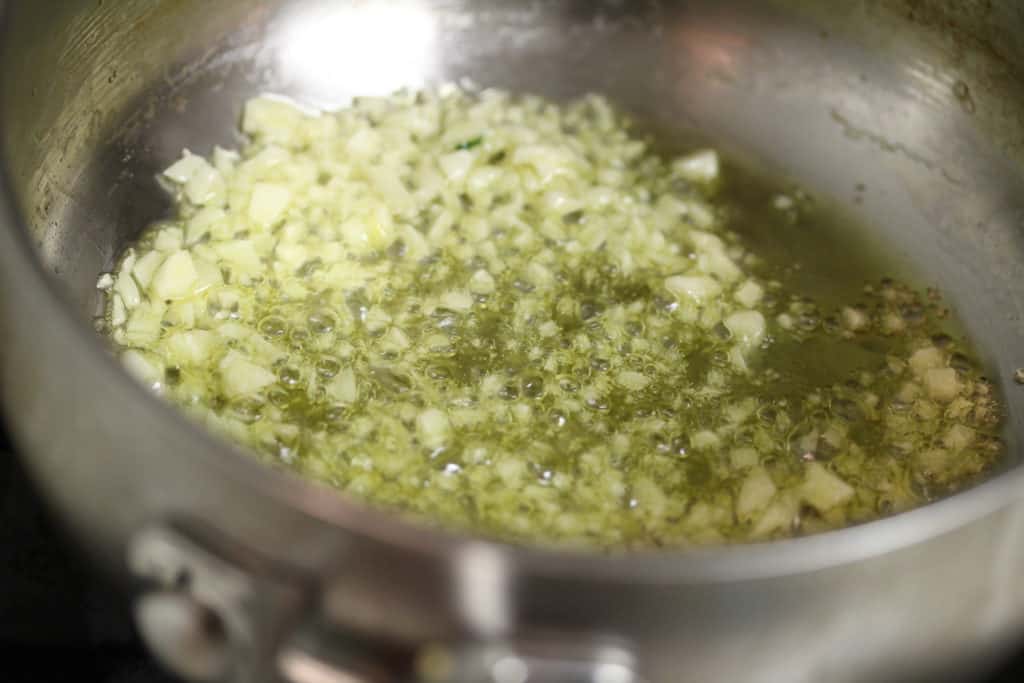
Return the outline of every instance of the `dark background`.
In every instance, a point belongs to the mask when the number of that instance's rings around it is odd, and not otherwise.
[[[175,683],[148,658],[131,626],[128,606],[120,594],[93,574],[79,550],[53,522],[27,480],[19,462],[13,457],[0,428],[0,683],[54,683],[62,681],[116,683]],[[994,677],[981,683],[1018,683],[1024,680],[1024,646],[1021,654]]]
[[[65,536],[39,501],[19,464],[13,457],[0,426],[0,682],[5,683],[55,683],[68,680],[77,683],[175,683],[147,657],[132,628],[126,600],[92,573],[79,549]]]

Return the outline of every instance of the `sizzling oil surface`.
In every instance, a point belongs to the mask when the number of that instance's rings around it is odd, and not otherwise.
[[[179,216],[148,233],[111,279],[110,333],[132,367],[170,400],[268,460],[364,499],[435,521],[522,542],[637,547],[770,539],[843,526],[928,502],[982,476],[1002,453],[993,391],[937,294],[885,277],[902,269],[835,210],[732,163],[717,172],[713,154],[652,154],[599,97],[566,106],[492,93],[486,97],[420,95],[359,104],[324,121],[259,101],[245,124],[253,139],[237,159],[224,154],[211,165],[189,157],[167,173],[178,186]]]

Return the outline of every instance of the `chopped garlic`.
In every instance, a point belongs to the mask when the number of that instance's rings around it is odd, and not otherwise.
[[[485,270],[476,270],[469,283],[469,287],[470,291],[476,294],[484,296],[493,293],[495,289],[495,282],[493,277]]]
[[[763,297],[763,288],[756,282],[752,280],[748,280],[736,290],[734,297],[738,303],[751,310],[760,303]]]
[[[155,296],[161,300],[169,300],[182,298],[191,294],[199,278],[191,256],[188,251],[179,251],[167,257],[153,275],[152,280],[152,289]]]
[[[427,409],[420,413],[416,421],[417,433],[422,443],[429,448],[434,448],[443,445],[449,434],[450,426],[447,416],[441,411],[437,409]]]
[[[915,375],[922,377],[930,370],[943,367],[945,363],[943,356],[940,350],[934,347],[926,347],[917,351],[910,357],[909,364]]]
[[[713,150],[703,150],[682,158],[673,163],[672,170],[681,177],[696,182],[708,183],[718,179],[720,171],[720,164],[718,154]]]
[[[232,397],[249,396],[255,394],[276,381],[276,376],[267,369],[255,364],[236,351],[231,350],[218,365],[224,384],[224,388],[227,394]]]
[[[755,513],[765,508],[777,492],[777,488],[765,469],[761,467],[755,467],[747,475],[743,482],[738,495],[736,505],[736,514],[742,520],[752,519]]]
[[[265,227],[272,226],[281,220],[292,199],[292,193],[290,189],[281,185],[269,183],[257,183],[253,187],[248,213],[249,217],[255,224]]]
[[[818,510],[824,512],[847,502],[854,496],[855,492],[853,488],[839,477],[831,472],[819,463],[813,462],[807,465],[805,469],[805,479],[801,490],[804,500]]]
[[[470,94],[450,88],[361,99],[337,113],[313,113],[280,98],[259,97],[246,104],[241,123],[248,140],[239,152],[215,148],[209,161],[187,151],[162,176],[179,210],[127,250],[114,272],[96,281],[107,302],[106,328],[128,369],[149,387],[261,457],[370,500],[516,540],[626,547],[768,539],[827,528],[923,502],[908,483],[922,473],[944,487],[967,481],[992,461],[996,406],[987,384],[944,344],[910,353],[933,330],[903,317],[912,303],[898,286],[865,289],[872,308],[823,309],[784,284],[787,275],[746,250],[741,232],[727,225],[734,212],[715,191],[724,168],[713,149],[663,160],[598,96],[563,105],[491,90]],[[888,351],[841,378],[815,343],[829,333],[845,344],[870,340]],[[794,371],[805,348],[814,373]],[[766,221],[800,220],[794,211]],[[806,503],[821,514],[801,514]]]
[[[664,283],[666,288],[679,299],[685,297],[699,304],[711,298],[716,297],[721,293],[722,289],[715,279],[705,276],[674,276],[666,279]]]
[[[641,391],[649,385],[651,380],[644,374],[632,371],[623,371],[618,374],[617,380],[620,385],[630,391]]]
[[[748,310],[731,314],[724,320],[724,324],[743,347],[752,348],[760,344],[764,337],[766,329],[766,324],[763,316],[759,311]]]
[[[924,376],[924,385],[930,397],[941,402],[947,403],[953,400],[959,394],[961,387],[954,368],[932,368],[925,371]]]

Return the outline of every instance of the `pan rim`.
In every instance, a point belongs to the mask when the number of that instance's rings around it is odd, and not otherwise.
[[[163,422],[198,446],[196,459],[281,506],[288,507],[341,532],[356,533],[409,552],[445,560],[469,546],[488,548],[521,574],[652,584],[745,581],[811,572],[850,563],[913,546],[971,524],[1013,503],[1024,494],[1024,467],[1018,464],[970,488],[935,502],[885,518],[811,536],[767,542],[670,550],[615,551],[611,552],[513,544],[417,522],[260,463],[237,447],[210,433],[132,379],[111,354],[106,344],[81,318],[63,287],[46,271],[29,236],[27,216],[19,204],[12,184],[6,139],[0,138],[0,221],[17,249],[2,256],[6,266],[14,269],[27,286],[39,292],[48,307],[58,313],[66,345],[80,355],[80,362],[95,364],[117,390],[138,404],[155,421]],[[6,4],[0,6],[0,25],[7,25]]]

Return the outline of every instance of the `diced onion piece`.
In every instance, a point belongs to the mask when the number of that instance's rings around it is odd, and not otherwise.
[[[159,251],[154,250],[142,255],[137,261],[132,272],[139,285],[144,289],[149,287],[157,268],[164,262],[164,254]]]
[[[925,372],[923,380],[927,393],[933,399],[945,403],[952,401],[959,394],[961,387],[954,368],[931,368]]]
[[[754,448],[746,447],[740,447],[732,450],[729,455],[729,463],[733,469],[738,470],[748,469],[757,465],[760,461],[760,457],[758,453]]]
[[[485,270],[480,269],[476,271],[471,278],[469,284],[469,289],[472,293],[484,296],[493,293],[495,289],[495,282],[493,277]]]
[[[343,222],[341,226],[341,232],[347,246],[357,254],[363,254],[386,248],[394,238],[394,225],[390,214],[382,205]]]
[[[528,264],[526,271],[526,276],[530,283],[538,288],[545,288],[550,286],[554,281],[554,276],[548,268],[541,264],[536,262],[532,262]]]
[[[267,340],[258,334],[253,334],[248,336],[247,341],[253,360],[266,366],[270,366],[287,355],[283,349]],[[223,326],[219,331],[223,333]]]
[[[183,158],[176,162],[164,171],[164,175],[176,183],[183,186],[185,195],[192,204],[203,205],[214,201],[223,199],[226,189],[225,183],[219,171],[215,168],[203,157],[192,154],[186,150]]]
[[[757,466],[751,469],[744,480],[737,497],[736,506],[736,513],[738,518],[745,521],[752,519],[756,513],[766,507],[777,492],[777,488],[765,468]]]
[[[711,277],[703,276],[689,276],[680,275],[667,278],[664,285],[678,299],[689,299],[695,303],[700,304],[721,294],[722,289],[718,282]]]
[[[155,389],[160,387],[164,377],[164,369],[162,363],[151,354],[132,349],[121,354],[121,361],[128,372],[145,385]]]
[[[760,303],[763,297],[763,288],[756,282],[752,280],[748,280],[736,290],[734,296],[735,300],[747,308],[752,309]]]
[[[174,359],[183,364],[201,365],[209,362],[220,344],[220,340],[214,333],[203,330],[190,330],[176,333],[168,337],[166,344],[169,352]]]
[[[408,337],[398,326],[390,328],[382,338],[382,346],[393,352],[400,352],[409,348],[411,343]]]
[[[292,200],[292,192],[287,186],[271,183],[256,183],[253,187],[248,213],[250,219],[258,225],[265,227],[273,226],[282,219]]]
[[[718,179],[720,171],[720,164],[717,152],[709,149],[696,152],[675,161],[672,165],[673,172],[678,176],[691,181],[701,183],[709,183]]]
[[[369,310],[365,316],[364,323],[368,331],[372,334],[376,334],[386,330],[391,323],[393,319],[383,308],[376,307]]]
[[[201,241],[205,236],[209,234],[214,226],[219,223],[223,222],[227,219],[227,215],[223,208],[215,207],[205,207],[192,216],[187,225],[185,237],[187,244],[193,245]]]
[[[943,367],[945,364],[945,360],[941,351],[937,347],[930,346],[918,350],[913,353],[910,358],[909,363],[912,370],[917,377],[923,377],[930,370]]]
[[[864,330],[870,323],[870,319],[866,313],[861,309],[847,306],[843,308],[841,314],[844,327],[853,332]]]
[[[919,467],[925,472],[932,475],[937,475],[949,470],[956,454],[947,448],[926,448],[915,453],[914,458]]]
[[[448,437],[450,430],[450,424],[447,416],[439,409],[426,409],[419,414],[416,420],[416,428],[418,437],[423,445],[429,448],[435,448],[444,444]]]
[[[795,201],[787,195],[781,194],[775,196],[772,201],[772,205],[776,210],[785,211],[792,209],[795,205]]]
[[[276,377],[273,372],[252,362],[239,352],[230,350],[220,362],[219,367],[225,393],[230,397],[235,398],[255,395],[276,381]]]
[[[145,347],[159,339],[162,331],[162,323],[164,311],[161,304],[157,305],[152,303],[141,303],[130,312],[125,328],[125,334],[129,344],[139,347]]]
[[[740,278],[743,273],[727,254],[722,250],[715,250],[701,254],[698,258],[698,267],[705,272],[713,275],[725,282],[734,282]]]
[[[844,504],[853,498],[855,492],[853,488],[839,477],[817,462],[811,462],[806,465],[804,481],[801,487],[801,495],[804,500],[820,512],[825,512],[840,505]]]
[[[114,290],[120,297],[124,305],[127,309],[131,309],[139,305],[141,301],[141,294],[135,280],[127,273],[123,273],[117,279]]]
[[[346,151],[354,158],[361,161],[369,161],[376,157],[379,152],[381,145],[381,140],[380,135],[370,128],[360,128],[349,140],[346,147]]]
[[[641,373],[633,371],[623,371],[617,374],[616,379],[619,385],[630,391],[640,391],[647,387],[651,381],[649,377]]]
[[[189,329],[195,327],[197,305],[189,301],[177,301],[168,306],[168,309],[164,319],[166,324],[182,327]]]
[[[397,213],[402,213],[408,210],[413,204],[413,198],[397,173],[394,168],[384,168],[373,166],[366,171],[371,182],[386,204]]]
[[[723,251],[725,247],[724,243],[719,236],[709,232],[700,230],[692,230],[689,234],[689,238],[693,243],[696,250],[701,253],[718,252]]]
[[[529,405],[522,403],[517,403],[512,408],[513,415],[518,422],[525,424],[529,423],[533,416],[533,411]]]
[[[578,163],[574,152],[568,148],[545,144],[541,145],[532,145],[526,144],[518,147],[513,155],[513,164],[530,166],[536,171],[542,184],[546,185],[556,178],[561,177],[570,179],[575,177]],[[603,182],[615,182],[620,178],[601,178]]]
[[[721,443],[721,438],[716,434],[709,430],[702,430],[695,433],[691,438],[691,446],[699,450],[717,448]]]
[[[233,271],[237,271],[243,274],[252,275],[260,272],[263,268],[263,262],[252,240],[239,239],[218,243],[214,248],[217,254],[222,260],[224,265]]]
[[[795,499],[784,499],[772,502],[766,509],[751,531],[751,537],[756,538],[763,538],[773,533],[788,530],[798,512],[798,505]]]
[[[185,192],[190,202],[198,206],[222,203],[226,190],[225,183],[221,175],[217,170],[207,163],[194,174],[185,185]]]
[[[438,160],[442,170],[450,181],[455,182],[461,182],[466,178],[473,166],[476,156],[473,152],[466,150],[461,150],[443,156]]]
[[[634,480],[632,486],[632,495],[640,510],[649,516],[660,516],[664,514],[669,504],[669,499],[660,485],[648,477],[641,476]]]
[[[219,268],[213,264],[203,260],[195,260],[194,264],[198,277],[194,287],[194,293],[200,293],[211,287],[214,287],[223,284],[223,277]]]
[[[484,192],[490,188],[501,178],[502,172],[498,168],[487,166],[489,167],[478,168],[474,170],[468,175],[466,183],[467,190],[474,194],[479,194]]]
[[[706,203],[695,200],[691,200],[686,203],[687,207],[686,215],[690,223],[701,229],[706,229],[710,228],[715,224],[716,220],[713,210]]]
[[[456,290],[448,292],[441,297],[441,304],[445,307],[457,311],[467,311],[471,309],[473,305],[473,299],[469,294],[463,291]]]
[[[753,310],[748,310],[731,314],[723,321],[725,325],[742,346],[749,349],[758,346],[764,338],[766,327],[765,319],[760,312]]]
[[[949,428],[943,438],[943,443],[946,447],[955,452],[959,452],[972,445],[975,440],[976,435],[976,431],[969,427],[960,424],[956,424]]]
[[[274,253],[277,262],[287,266],[288,271],[296,269],[308,261],[310,257],[309,249],[303,244],[280,242],[277,246]]]
[[[166,169],[162,174],[177,184],[183,185],[188,182],[192,175],[208,164],[204,158],[185,150],[182,158]]]
[[[190,253],[186,251],[179,251],[167,257],[153,276],[152,290],[157,299],[164,300],[170,300],[182,298],[192,294],[199,277]]]
[[[153,245],[155,249],[168,253],[180,250],[183,245],[184,234],[182,230],[176,226],[172,225],[164,228],[158,231],[154,240]]]
[[[279,98],[265,97],[258,97],[248,101],[244,108],[242,128],[245,133],[259,137],[269,142],[288,145],[296,142],[296,136],[304,113],[292,104]]]
[[[114,327],[118,327],[125,324],[127,320],[127,311],[122,297],[118,294],[113,294],[110,308],[110,324]]]
[[[223,174],[233,171],[235,166],[240,159],[240,155],[237,151],[225,149],[219,146],[215,146],[213,153],[213,164],[215,168]]]
[[[358,400],[358,388],[356,376],[352,368],[343,368],[327,387],[328,394],[335,400],[341,403],[349,404],[354,403]]]

